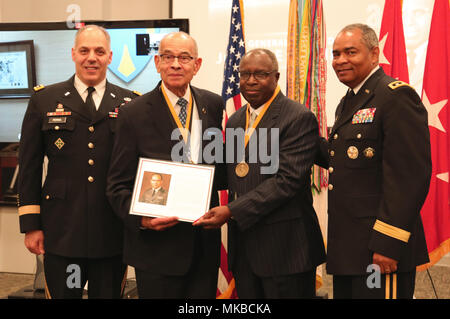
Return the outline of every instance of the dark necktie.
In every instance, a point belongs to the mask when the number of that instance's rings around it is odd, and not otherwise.
[[[186,128],[187,114],[187,104],[188,104],[187,100],[182,97],[177,101],[178,106],[179,104],[181,108],[180,109],[179,115],[178,115],[183,128]],[[191,161],[190,143],[188,138],[188,141],[186,145],[186,156],[189,162],[190,161]]]
[[[177,106],[178,104],[181,108],[180,109],[179,116],[178,114],[181,123],[184,128],[186,126],[187,114],[186,108],[188,103],[187,100],[181,97],[177,102]]]
[[[93,99],[92,94],[95,90],[95,88],[93,87],[88,87],[88,95],[85,103],[87,110],[89,110],[91,117],[95,117],[93,116],[95,115],[97,110],[96,109],[95,104]]]
[[[351,89],[349,89],[344,99],[344,100],[343,104],[341,108],[337,110],[336,114],[336,118],[335,121],[339,120],[337,119],[339,118],[343,118],[349,115],[348,113],[352,111],[353,109],[355,97],[355,94],[353,90]]]

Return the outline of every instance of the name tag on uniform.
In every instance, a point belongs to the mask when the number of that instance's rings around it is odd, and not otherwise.
[[[373,122],[376,109],[377,108],[365,108],[367,109],[362,109],[355,113],[352,119],[352,124],[356,124],[369,123]]]
[[[66,123],[67,118],[65,117],[51,117],[48,122],[49,124],[56,123]]]

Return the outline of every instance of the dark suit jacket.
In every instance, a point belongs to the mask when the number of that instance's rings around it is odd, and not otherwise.
[[[120,110],[118,125],[111,164],[108,179],[107,194],[112,205],[120,218],[124,220],[126,225],[124,251],[124,261],[142,270],[164,275],[182,275],[187,273],[193,260],[198,257],[201,252],[204,256],[202,261],[210,265],[212,270],[216,272],[220,261],[220,230],[205,230],[193,227],[190,223],[182,222],[169,229],[162,231],[144,230],[140,228],[141,216],[129,215],[130,204],[139,157],[167,160],[171,160],[171,152],[173,147],[178,141],[171,141],[172,131],[177,128],[163,95],[159,84],[154,90],[134,100]],[[222,120],[223,102],[220,96],[205,90],[191,87],[193,95],[202,124],[202,133],[208,128],[220,128]],[[211,206],[218,206],[217,186],[212,193]]]
[[[341,275],[367,274],[366,269],[372,262],[373,251],[399,261],[399,271],[409,271],[428,261],[427,249],[420,214],[420,210],[428,192],[431,170],[431,159],[426,110],[415,91],[407,85],[395,85],[396,80],[387,75],[380,69],[371,76],[352,100],[347,103],[348,97],[343,99],[338,106],[336,113],[337,118],[329,139],[329,157],[328,232],[327,269],[329,273]],[[357,114],[366,114],[368,109],[375,109],[373,121],[362,121]]]
[[[69,257],[85,257],[94,258],[115,256],[122,253],[122,223],[115,215],[106,197],[106,178],[113,142],[113,134],[116,118],[109,117],[109,113],[126,101],[123,99],[136,97],[133,93],[107,82],[105,92],[99,109],[93,119],[73,84],[73,77],[67,81],[48,86],[34,94],[31,98],[23,121],[19,155],[20,170],[18,179],[20,226],[21,232],[36,230],[44,230],[44,243],[46,252]],[[49,160],[45,184],[41,188],[43,159],[46,154]],[[62,104],[64,112],[71,112],[70,115],[52,116],[48,113],[55,112],[58,104]]]
[[[260,276],[276,276],[311,271],[325,260],[325,253],[321,232],[313,205],[310,175],[318,140],[318,125],[315,116],[305,107],[287,98],[280,92],[267,111],[251,139],[258,138],[258,143],[262,143],[260,128],[268,128],[267,143],[268,154],[271,154],[271,129],[279,129],[279,163],[278,170],[272,174],[261,174],[261,167],[270,165],[261,162],[249,163],[248,147],[246,151],[246,161],[249,165],[249,173],[244,177],[238,177],[235,172],[236,163],[227,164],[227,168],[230,198],[237,194],[237,199],[228,205],[233,217],[229,224],[229,263],[233,269],[236,257],[236,250],[242,248],[254,273]],[[227,123],[227,128],[245,128],[245,106],[232,115]],[[227,144],[231,142],[227,138]]]

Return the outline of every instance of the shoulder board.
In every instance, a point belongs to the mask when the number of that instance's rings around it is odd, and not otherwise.
[[[36,86],[32,89],[36,92],[37,92],[45,88],[45,86],[43,85],[39,85],[37,86]]]
[[[138,96],[139,96],[143,95],[139,92],[135,90],[134,89],[133,93]]]
[[[395,81],[388,84],[388,85],[390,89],[394,90],[400,87],[407,86],[408,86],[414,89],[414,88],[407,83],[402,81]]]

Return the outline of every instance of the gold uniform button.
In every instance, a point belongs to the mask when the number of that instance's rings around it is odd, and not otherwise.
[[[329,183],[328,188],[330,191],[333,190],[333,186],[334,185],[330,184]]]
[[[88,181],[92,183],[93,181],[94,183],[94,178],[91,176],[89,176],[88,179]]]
[[[363,138],[362,137],[362,134],[360,133],[358,133],[356,137],[359,139]]]
[[[50,195],[46,195],[45,199],[48,200],[50,199]]]
[[[332,156],[332,158],[335,154],[335,153],[332,149],[330,152],[330,156]]]
[[[90,159],[89,158],[88,163],[91,167],[92,166],[94,165],[94,160]]]
[[[333,173],[334,172],[334,168],[333,167],[329,167],[328,171],[329,169],[329,173]]]
[[[91,150],[92,149],[94,148],[94,144],[90,142],[89,144],[88,142],[88,146]]]
[[[338,133],[334,134],[333,139],[335,139],[335,141],[338,137],[338,134],[336,134]]]
[[[94,126],[89,126],[89,128],[88,128],[90,132],[94,132],[95,128],[94,130]]]
[[[61,128],[59,126],[55,126],[54,128],[55,130],[59,130]]]

